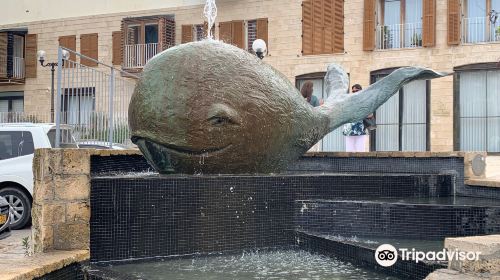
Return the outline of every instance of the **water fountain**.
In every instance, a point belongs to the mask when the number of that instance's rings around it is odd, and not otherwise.
[[[329,66],[326,79],[330,97],[322,107],[310,108],[287,78],[258,58],[241,49],[214,40],[208,27],[208,40],[173,47],[152,59],[145,68],[131,102],[129,111],[133,140],[145,156],[95,157],[91,159],[91,208],[90,246],[92,269],[87,272],[94,279],[265,279],[271,277],[286,279],[391,279],[373,269],[405,278],[421,278],[444,264],[400,262],[389,268],[379,267],[374,260],[375,247],[386,242],[407,246],[441,248],[444,237],[487,233],[500,230],[499,223],[483,223],[480,219],[497,220],[500,213],[492,200],[484,200],[481,207],[466,208],[468,202],[449,199],[464,183],[464,160],[459,157],[357,157],[300,157],[327,133],[344,123],[360,119],[372,112],[405,84],[415,79],[437,78],[443,75],[430,70],[416,67],[403,68],[359,93],[346,96],[348,82],[346,73],[337,65]],[[217,11],[214,1],[207,0],[204,11],[209,27],[214,24]],[[146,161],[161,174],[128,174],[150,168]],[[113,166],[113,173],[105,171],[109,165]],[[364,271],[355,265],[372,268]]]

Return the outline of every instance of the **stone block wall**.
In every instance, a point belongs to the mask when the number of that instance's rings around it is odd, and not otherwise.
[[[32,238],[35,252],[44,252],[52,250],[68,250],[79,249],[88,250],[90,237],[90,162],[93,155],[106,157],[112,155],[137,155],[139,150],[125,150],[121,151],[86,149],[44,149],[36,149],[33,162],[34,182],[32,216]]]
[[[90,192],[90,150],[80,149],[38,149],[35,153],[33,168],[34,172],[34,188],[32,217],[33,225],[34,252],[42,252],[54,249],[58,250],[89,249],[89,232],[90,210],[89,200]]]

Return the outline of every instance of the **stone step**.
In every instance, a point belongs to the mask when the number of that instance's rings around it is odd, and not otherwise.
[[[345,200],[295,200],[294,218],[297,229],[334,235],[366,237],[397,237],[411,239],[419,239],[438,240],[446,237],[469,236],[496,233],[500,232],[500,207],[498,200],[460,197],[442,198],[367,199]]]

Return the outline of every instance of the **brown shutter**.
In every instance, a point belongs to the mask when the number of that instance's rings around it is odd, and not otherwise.
[[[431,47],[435,46],[435,40],[436,18],[436,0],[423,0],[423,25],[422,42],[424,47]]]
[[[89,57],[95,60],[98,60],[98,36],[97,32],[92,34],[82,34],[80,38],[80,51],[82,55]],[[98,66],[98,63],[89,59],[81,58],[81,62],[80,63],[87,66],[94,67]]]
[[[333,0],[333,31],[334,29],[333,36],[333,53],[344,53],[344,0]]]
[[[192,42],[193,40],[193,25],[182,25],[182,38],[181,43],[185,43]]]
[[[232,42],[232,23],[230,22],[220,22],[219,25],[219,39],[228,44],[231,44]]]
[[[323,27],[324,21],[324,13],[323,9],[325,0],[312,0],[313,8],[313,54],[320,54],[324,53],[324,25]]]
[[[363,50],[370,51],[374,50],[375,46],[375,8],[376,0],[364,0],[364,10],[363,43]]]
[[[232,44],[238,47],[243,49],[245,48],[244,43],[244,23],[241,19],[240,21],[232,21]]]
[[[7,75],[7,48],[8,42],[7,33],[0,33],[0,74],[2,77],[6,77]]]
[[[268,32],[268,19],[266,18],[262,18],[264,19],[257,19],[256,28],[256,39],[261,39],[265,41],[266,42],[268,53],[269,51]]]
[[[334,9],[333,4],[334,0],[323,0],[323,26],[322,24],[323,32],[323,36],[324,40],[323,49],[321,53],[333,53],[333,44],[334,34],[336,30],[334,28]]]
[[[312,4],[311,0],[302,2],[302,51],[303,55],[309,55],[313,54],[312,41],[313,43],[313,27]]]
[[[36,78],[37,74],[37,68],[38,64],[37,57],[37,35],[35,34],[27,34],[26,36],[25,49],[25,77],[28,78]]]
[[[171,19],[167,17],[163,17],[159,19],[159,44],[158,51],[162,51],[171,47],[175,45],[175,20]]]
[[[460,44],[460,0],[448,0],[448,32],[447,37],[448,41],[448,45],[456,45]]]
[[[63,47],[67,48],[71,50],[76,51],[76,35],[71,35],[69,36],[63,36],[59,37],[59,45]],[[76,56],[74,53],[70,53],[70,57],[69,60],[75,62],[76,60]],[[68,67],[69,65],[70,64],[65,64],[65,67]]]
[[[112,64],[115,65],[121,65],[122,61],[123,54],[122,53],[122,32],[120,31],[114,31],[116,32],[112,32]]]
[[[175,20],[168,18],[165,21],[165,28],[164,41],[163,50],[171,47],[175,46]]]

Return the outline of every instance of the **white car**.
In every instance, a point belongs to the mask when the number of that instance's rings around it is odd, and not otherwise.
[[[54,147],[55,141],[56,125],[54,124],[11,123],[13,124],[0,124],[0,196],[2,196],[8,201],[11,206],[11,229],[18,229],[23,228],[31,222],[31,211],[33,187],[33,177],[32,164],[35,148],[49,148]],[[69,140],[63,147],[70,147],[77,148],[78,146],[71,135],[70,127],[66,126],[61,126],[61,138]]]

